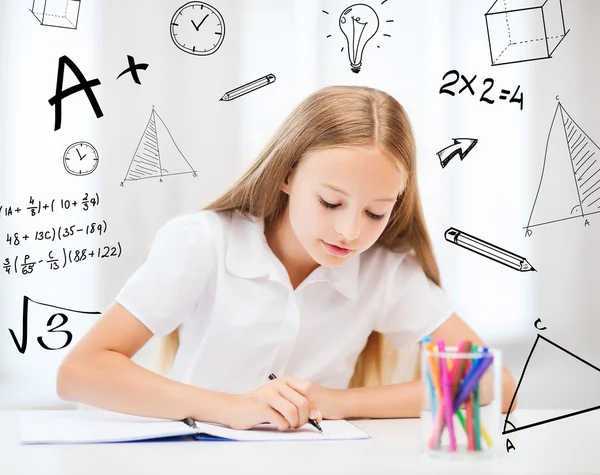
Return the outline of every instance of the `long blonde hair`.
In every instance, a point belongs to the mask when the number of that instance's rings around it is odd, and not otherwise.
[[[351,146],[376,146],[394,161],[406,177],[405,190],[394,206],[388,224],[376,243],[394,252],[404,252],[412,248],[425,273],[433,282],[440,285],[439,273],[426,227],[418,192],[416,173],[416,153],[413,135],[408,117],[404,109],[393,97],[382,91],[373,88],[353,86],[330,86],[317,91],[301,102],[284,121],[247,171],[222,195],[202,209],[217,211],[238,211],[243,214],[263,218],[266,230],[282,217],[289,196],[280,190],[280,186],[293,171],[306,152],[330,147]],[[385,384],[394,377],[399,353],[382,333],[372,332],[356,363],[349,387],[356,387]],[[178,328],[161,340],[160,371],[164,373],[173,362],[179,343]],[[415,367],[414,379],[418,371]]]

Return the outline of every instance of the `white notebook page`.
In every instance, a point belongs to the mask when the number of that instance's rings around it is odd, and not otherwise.
[[[330,421],[325,420],[320,423],[323,430],[323,434],[309,424],[297,429],[292,429],[282,432],[270,424],[262,424],[250,430],[237,430],[221,425],[195,421],[199,429],[195,430],[182,422],[165,419],[136,416],[101,410],[33,410],[29,411],[20,411],[19,417],[20,443],[92,443],[140,440],[190,434],[201,432],[234,440],[255,441],[366,439],[370,436],[346,420]]]
[[[138,440],[187,434],[196,432],[182,422],[165,419],[149,418],[106,411],[86,410],[33,410],[19,412],[19,426],[21,443],[73,443],[106,442]]]

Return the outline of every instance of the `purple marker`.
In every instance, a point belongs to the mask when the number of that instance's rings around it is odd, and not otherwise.
[[[454,403],[454,409],[456,412],[466,400],[487,369],[493,363],[493,355],[489,354],[482,358],[482,360],[473,371],[472,370],[463,381]]]

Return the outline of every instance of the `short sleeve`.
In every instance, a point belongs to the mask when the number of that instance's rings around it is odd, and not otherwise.
[[[115,300],[142,322],[155,336],[160,338],[172,332],[190,316],[216,270],[216,251],[213,234],[200,213],[180,216],[166,223],[156,234],[146,260],[125,283]]]
[[[427,277],[415,254],[411,252],[398,259],[386,280],[381,314],[377,324],[375,330],[383,334],[399,349],[413,345],[435,330],[452,315],[453,311],[451,301],[442,289]]]

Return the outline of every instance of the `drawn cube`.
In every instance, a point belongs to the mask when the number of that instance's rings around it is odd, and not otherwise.
[[[496,0],[489,10],[485,15],[491,58],[493,66],[549,58],[567,34],[565,27],[561,0]]]
[[[58,27],[72,29],[76,29],[77,27],[80,5],[80,0],[33,0],[31,11],[38,20],[41,25]]]

